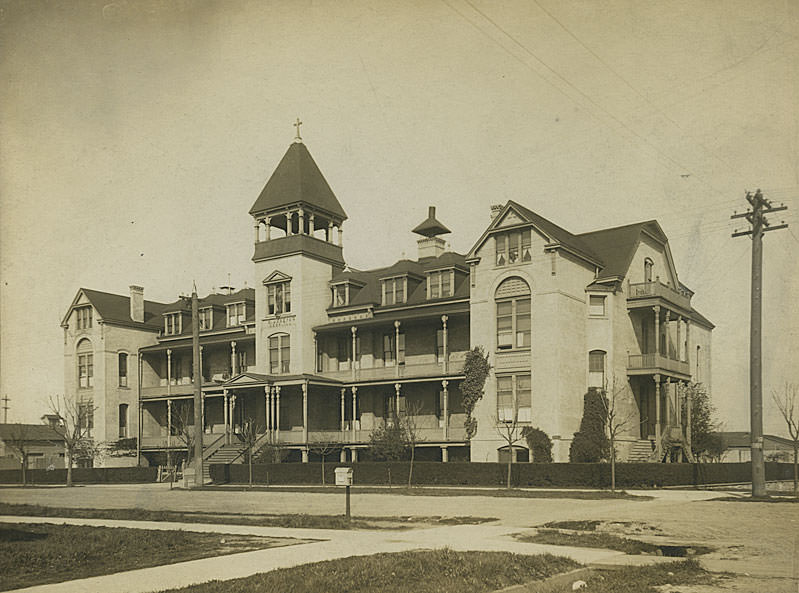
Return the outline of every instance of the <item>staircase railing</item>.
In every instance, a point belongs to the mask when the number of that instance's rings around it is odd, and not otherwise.
[[[215,441],[214,441],[208,446],[204,448],[203,453],[203,460],[207,460],[218,450],[224,445],[224,440],[225,435],[221,433]]]
[[[258,437],[253,444],[252,449],[252,455],[255,456],[261,449],[265,445],[269,442],[270,433],[267,431]],[[244,445],[242,449],[239,454],[235,458],[231,460],[231,463],[234,463],[247,453],[248,448],[245,443]]]

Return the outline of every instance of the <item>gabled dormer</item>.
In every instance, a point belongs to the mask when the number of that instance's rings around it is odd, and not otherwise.
[[[351,278],[338,281],[334,281],[330,283],[332,297],[331,304],[331,308],[345,307],[350,306],[360,290],[365,286],[365,283]]]

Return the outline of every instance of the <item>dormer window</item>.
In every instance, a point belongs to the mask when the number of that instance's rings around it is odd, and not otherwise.
[[[235,327],[244,324],[246,319],[246,306],[244,302],[232,303],[227,305],[227,327]]]
[[[182,315],[178,312],[170,313],[164,314],[164,335],[174,335],[182,333]]]
[[[332,307],[338,307],[349,305],[349,284],[345,283],[332,285]]]
[[[496,266],[502,266],[531,261],[531,229],[515,230],[495,235],[496,255]]]
[[[267,284],[267,311],[268,315],[279,315],[291,312],[291,294],[290,281]]]
[[[213,315],[211,307],[206,307],[199,310],[199,330],[204,331],[212,329],[213,325]]]
[[[448,270],[439,270],[428,273],[428,298],[431,299],[450,297],[453,295],[454,285],[454,270],[450,269]]]
[[[403,303],[407,302],[407,276],[402,276],[400,277],[390,278],[382,280],[382,305],[391,305]]]

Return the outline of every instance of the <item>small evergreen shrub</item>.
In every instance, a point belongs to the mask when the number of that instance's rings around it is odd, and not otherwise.
[[[542,429],[530,427],[525,427],[522,432],[522,436],[527,442],[530,453],[530,462],[537,463],[552,463],[552,442],[548,435]]]
[[[606,394],[601,390],[592,387],[584,396],[584,409],[579,431],[575,433],[570,447],[569,458],[571,463],[588,463],[597,462],[609,459],[610,448],[605,428],[607,420],[607,406],[603,404]]]

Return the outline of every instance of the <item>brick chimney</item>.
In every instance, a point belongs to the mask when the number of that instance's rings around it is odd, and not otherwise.
[[[490,218],[492,222],[494,221],[496,217],[497,217],[504,207],[502,204],[494,204],[490,206]]]
[[[142,323],[144,320],[144,301],[143,294],[144,290],[142,286],[130,285],[130,316],[133,321]]]

